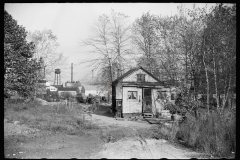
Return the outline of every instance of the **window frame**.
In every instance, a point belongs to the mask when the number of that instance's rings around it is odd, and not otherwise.
[[[146,74],[137,74],[137,82],[146,82]]]
[[[138,92],[137,91],[127,91],[127,100],[134,101],[138,99]],[[135,99],[129,98],[129,94],[131,98],[131,95],[135,92],[136,93],[135,96],[136,95]],[[135,95],[133,95],[133,96],[134,96]]]
[[[157,91],[157,99],[164,100],[167,98],[167,94],[166,91]],[[159,97],[158,98],[158,96],[159,96]]]

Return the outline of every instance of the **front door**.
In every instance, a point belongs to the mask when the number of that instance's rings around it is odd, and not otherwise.
[[[152,100],[151,89],[149,88],[143,88],[143,113],[152,113]]]

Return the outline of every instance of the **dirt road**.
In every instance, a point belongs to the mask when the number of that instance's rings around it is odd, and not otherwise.
[[[141,128],[148,129],[152,126],[147,123],[131,121],[120,121],[113,118],[97,115],[93,114],[92,118],[93,122],[101,126],[109,129],[109,126],[118,128],[123,130],[127,128],[132,130],[136,135],[132,137],[127,137],[118,141],[114,143],[107,143],[104,145],[104,149],[95,155],[90,158],[96,158],[119,159],[128,159],[132,158],[143,159],[157,159],[161,158],[176,159],[181,159],[200,158],[201,154],[182,147],[177,146],[172,144],[167,141],[162,139],[158,140],[154,139],[145,139],[137,134],[137,129]]]
[[[51,159],[68,158],[82,158],[86,159],[91,158],[98,159],[102,158],[113,159],[128,159],[132,158],[143,159],[158,159],[162,158],[175,159],[181,159],[200,158],[201,154],[197,153],[178,145],[174,145],[163,139],[146,139],[140,134],[139,130],[146,131],[147,135],[153,125],[143,121],[121,121],[105,115],[109,109],[105,108],[97,113],[105,113],[103,114],[92,114],[92,117],[86,115],[85,119],[99,126],[101,129],[91,130],[82,134],[75,135],[67,134],[63,132],[58,132],[54,134],[49,132],[30,128],[24,124],[16,124],[7,120],[4,120],[4,154],[6,158],[47,158]]]

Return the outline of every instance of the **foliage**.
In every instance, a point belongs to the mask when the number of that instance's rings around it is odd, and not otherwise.
[[[142,55],[135,60],[139,65],[143,66],[161,80],[168,82],[175,86],[184,85],[185,90],[186,89],[183,102],[188,104],[189,108],[196,103],[190,101],[199,94],[205,94],[206,96],[207,106],[209,109],[211,94],[224,95],[222,104],[218,98],[216,102],[218,107],[225,107],[227,100],[236,84],[236,27],[236,5],[215,4],[217,5],[207,10],[207,7],[197,8],[194,4],[192,9],[186,9],[182,5],[178,7],[178,14],[169,16],[155,15],[148,12],[143,14],[139,19],[138,17],[133,25],[133,35],[132,37],[133,43],[136,47],[136,52]]]
[[[77,102],[80,103],[86,103],[86,98],[87,100],[86,96],[81,93],[78,93],[76,97]]]
[[[171,103],[167,103],[164,105],[164,109],[169,110],[169,111],[171,114],[175,114],[178,110],[178,108],[175,104]]]
[[[24,97],[32,96],[35,90],[35,86],[38,80],[36,75],[41,67],[41,59],[37,60],[33,58],[34,51],[34,47],[33,43],[27,43],[26,38],[27,34],[24,27],[18,25],[16,20],[13,19],[11,15],[4,11],[4,97],[8,97],[16,93]]]
[[[52,101],[54,99],[58,101],[61,95],[59,96],[58,92],[56,91],[50,91],[50,89],[47,89],[46,92],[44,99],[49,102],[50,101]]]
[[[60,97],[65,98],[63,99],[68,99],[68,100],[73,97],[71,93],[67,92],[61,92]]]
[[[236,150],[236,114],[234,110],[225,109],[223,113],[217,112],[213,112],[210,114],[202,115],[199,119],[191,115],[193,114],[186,114],[186,120],[180,124],[178,132],[176,136],[177,139],[181,139],[183,141],[188,145],[199,149],[207,153],[213,154],[221,157],[229,155]]]
[[[205,44],[203,50],[206,54],[205,55],[205,60],[209,68],[209,76],[211,76],[212,80],[210,83],[214,85],[214,91],[217,97],[221,94],[225,94],[225,97],[221,107],[220,102],[217,98],[217,107],[221,108],[225,107],[226,101],[229,95],[229,92],[233,86],[234,87],[236,82],[235,78],[236,72],[235,68],[236,64],[236,6],[229,7],[222,4],[220,4],[215,7],[211,13],[207,15],[206,20],[206,27],[204,30],[205,35],[204,36],[204,40]]]
[[[42,77],[40,78],[45,78],[44,75],[48,78],[46,79],[50,79],[50,77],[54,77],[53,74],[54,74],[54,70],[60,66],[64,67],[63,66],[65,65],[66,57],[63,56],[63,53],[58,52],[58,50],[59,44],[58,44],[56,35],[53,34],[51,30],[45,29],[41,31],[29,32],[28,32],[27,36],[27,40],[35,45],[34,55],[32,56],[37,59],[43,58],[42,59],[43,61],[41,73],[42,73]]]
[[[136,19],[135,23],[133,24],[133,28],[132,30],[133,34],[132,39],[133,45],[134,43],[137,49],[136,52],[138,52],[143,56],[138,59],[138,65],[139,65],[145,68],[152,73],[157,69],[156,64],[155,56],[156,52],[156,48],[158,43],[156,34],[155,29],[155,25],[156,19],[154,15],[150,15],[150,14],[148,11],[147,13],[142,15],[140,18]]]

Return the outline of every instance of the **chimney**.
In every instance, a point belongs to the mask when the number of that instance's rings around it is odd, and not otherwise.
[[[71,63],[71,82],[73,82],[73,63]]]

